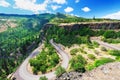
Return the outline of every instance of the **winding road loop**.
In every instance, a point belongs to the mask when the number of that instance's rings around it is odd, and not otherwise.
[[[27,66],[29,62],[30,58],[32,58],[38,54],[39,54],[40,50],[42,50],[43,43],[42,45],[41,43],[40,47],[39,47],[32,52],[24,61],[17,70],[14,75],[14,76],[16,79],[17,80],[40,80],[38,79],[42,76],[46,76],[49,80],[54,80],[56,76],[55,73],[55,71],[41,75],[34,75],[28,72],[30,71],[27,70]],[[55,42],[54,44],[53,39],[51,39],[50,42],[53,47],[54,45],[54,47],[58,53],[60,56],[61,54],[62,59],[61,57],[62,61],[61,66],[66,69],[68,68],[70,58],[68,54],[62,50],[60,46],[58,46]],[[101,45],[105,47],[112,48],[110,49],[120,50],[120,48],[113,46],[107,43],[103,42],[99,40],[91,39],[97,42]]]
[[[34,75],[28,72],[30,71],[27,70],[27,66],[29,62],[30,58],[32,58],[38,54],[39,54],[40,50],[42,50],[43,43],[42,45],[41,43],[40,47],[39,47],[32,52],[24,61],[17,70],[14,75],[14,76],[16,79],[17,80],[40,80],[38,79],[42,76],[46,76],[49,80],[51,80],[55,79],[56,75],[55,76],[55,71],[48,73],[40,75]],[[51,38],[50,42],[53,47],[54,45],[54,47],[57,51],[60,56],[61,54],[62,60],[61,66],[66,69],[68,68],[70,58],[68,54],[62,50],[60,46],[59,47],[56,43],[55,44]]]

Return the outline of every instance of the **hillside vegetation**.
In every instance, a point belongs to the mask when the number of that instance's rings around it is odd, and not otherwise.
[[[103,65],[107,63],[119,61],[119,54],[118,52],[120,51],[113,51],[105,48],[101,46],[96,42],[92,42],[90,39],[90,37],[92,37],[96,36],[96,37],[100,36],[104,39],[108,39],[110,38],[114,39],[119,38],[119,30],[118,32],[111,30],[103,30],[105,29],[97,30],[93,30],[89,28],[83,27],[80,28],[76,30],[70,30],[62,27],[56,26],[51,26],[53,27],[49,27],[45,32],[46,40],[49,41],[50,39],[54,39],[55,42],[62,45],[64,50],[66,50],[67,47],[69,49],[75,45],[78,45],[79,47],[80,48],[75,48],[69,52],[72,58],[70,62],[70,69],[68,70],[73,70],[81,72],[84,72],[88,70],[91,70],[99,66]],[[86,46],[81,46],[84,45]]]
[[[18,17],[14,16],[10,15],[12,16],[3,15],[5,16],[0,16],[0,18],[5,20],[0,23],[1,25],[5,24],[7,25],[7,20],[11,21],[14,20],[16,20],[13,22],[17,25],[13,28],[12,28],[13,26],[8,24],[8,25],[9,26],[4,26],[1,28],[5,27],[4,28],[6,27],[6,31],[5,29],[4,31],[0,33],[0,59],[1,57],[0,62],[0,80],[5,80],[8,75],[15,71],[18,66],[19,65],[20,65],[22,61],[26,58],[31,51],[36,48],[40,41],[40,30],[44,24],[48,22],[53,16],[54,15],[48,14],[40,14],[42,15],[37,15],[29,18],[25,17],[17,16]]]
[[[59,62],[59,57],[57,53],[53,47],[48,43],[45,43],[43,50],[34,58],[30,59],[30,62],[29,60],[31,67],[32,65],[32,70],[34,74],[38,74],[38,72],[45,73],[52,70],[52,68],[56,67],[56,66]]]
[[[93,46],[92,42],[90,41],[90,37],[93,36],[103,36],[105,41],[112,38],[109,36],[114,35],[113,36],[116,34],[113,34],[104,30],[96,31],[93,30],[88,28],[82,28],[74,31],[70,31],[66,29],[55,26],[50,27],[42,33],[40,33],[41,31],[39,30],[43,29],[44,30],[43,26],[47,23],[57,24],[64,23],[75,23],[79,22],[104,21],[113,21],[115,20],[103,19],[98,19],[94,18],[92,19],[88,19],[80,17],[72,16],[59,13],[55,14],[51,14],[45,13],[46,14],[34,15],[12,15],[0,14],[0,59],[0,80],[7,80],[6,77],[10,74],[16,70],[16,69],[29,54],[27,53],[29,53],[37,47],[41,40],[41,38],[45,38],[45,39],[48,43],[50,39],[54,39],[55,42],[63,45],[66,47],[70,47],[75,44],[86,44],[90,47]],[[58,56],[57,56],[54,54],[49,56],[51,56],[51,58],[55,59],[55,62],[49,62],[48,65],[39,64],[32,64],[32,61],[35,62],[34,60],[31,60],[31,67],[32,65],[34,70],[33,70],[36,74],[40,71],[44,73],[45,72],[56,66],[58,62]],[[85,66],[87,63],[83,56],[80,55],[79,57],[75,56],[76,59],[73,58],[73,61],[71,59],[71,64],[73,64],[73,62],[81,61],[81,62],[84,62],[81,64],[78,62],[75,66],[71,66],[71,69],[74,69],[83,72],[85,71]],[[43,70],[36,69],[39,68],[35,65],[43,65]],[[55,51],[51,51],[48,53],[43,51],[42,53],[44,54],[46,53],[48,54],[52,52],[52,53],[56,53]],[[119,31],[114,38],[114,39],[119,38]],[[92,58],[95,56],[91,55],[87,55],[90,57],[88,58]],[[74,49],[72,52],[73,56],[74,54]],[[108,37],[108,34],[107,36],[105,35],[109,33],[110,33]],[[82,60],[78,60],[80,58],[84,59]],[[45,67],[47,67],[47,69],[44,68]],[[46,46],[46,47],[50,48],[47,46]],[[118,58],[117,58],[118,60],[120,59]],[[42,55],[37,55],[40,56]]]

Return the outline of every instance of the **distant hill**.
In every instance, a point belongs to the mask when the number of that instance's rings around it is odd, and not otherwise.
[[[0,32],[6,31],[8,29],[6,28],[11,28],[11,27],[13,28],[21,24],[22,22],[24,26],[30,28],[31,28],[32,24],[34,28],[40,29],[44,24],[48,23],[55,24],[68,23],[72,23],[87,22],[99,22],[103,21],[101,22],[108,21],[116,21],[118,20],[105,19],[95,18],[91,19],[87,18],[79,17],[71,15],[59,13],[53,14],[48,13],[38,14],[28,15],[14,14],[10,14],[0,13]],[[38,27],[35,27],[36,26]]]
[[[117,20],[112,19],[98,18],[94,18],[96,17],[92,18],[89,18],[79,17],[72,15],[64,14],[60,13],[56,13],[58,14],[55,14],[55,17],[49,22],[52,23],[58,24],[63,23],[72,23],[85,22],[99,22],[112,21],[119,21]]]
[[[31,15],[26,15],[14,14],[10,14],[0,13],[0,16],[7,17],[27,17],[25,18],[35,17],[36,15],[35,14]]]
[[[19,17],[32,18],[38,17],[45,18],[43,17],[53,16],[54,14],[45,13],[41,14],[35,14],[29,15],[17,14],[10,14],[0,13],[0,17]]]
[[[35,15],[37,14],[30,15],[26,15],[14,14],[10,14],[0,13],[0,32],[6,31],[8,28],[14,28],[18,26],[24,25],[24,27],[29,28],[33,28],[34,26],[34,29],[40,29],[42,26],[43,25],[48,22],[56,16],[53,14],[46,13],[42,14],[39,14]]]

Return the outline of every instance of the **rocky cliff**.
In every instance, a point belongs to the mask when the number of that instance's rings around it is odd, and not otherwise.
[[[120,22],[119,21],[117,22],[87,22],[73,23],[62,23],[57,26],[62,27],[69,30],[76,30],[83,27],[88,27],[92,29],[120,29]],[[55,25],[56,24],[46,24],[45,27],[46,30],[47,28]]]
[[[109,63],[101,66],[91,71],[85,72],[85,73],[71,72],[62,74],[59,78],[55,79],[58,80],[120,80],[120,62],[115,62],[113,63]]]

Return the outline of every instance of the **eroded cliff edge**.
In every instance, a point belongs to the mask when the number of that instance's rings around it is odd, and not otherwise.
[[[118,22],[86,22],[72,23],[62,23],[57,25],[60,27],[62,27],[69,30],[76,30],[83,27],[87,27],[93,29],[120,29],[120,21],[116,21]],[[44,29],[48,29],[46,28],[51,27],[57,24],[48,24],[50,23],[44,25]]]

